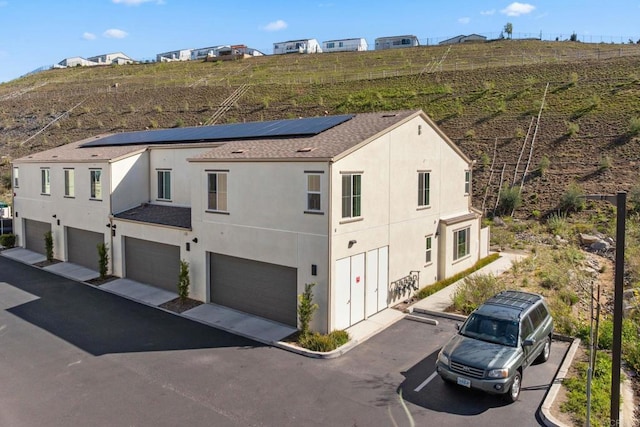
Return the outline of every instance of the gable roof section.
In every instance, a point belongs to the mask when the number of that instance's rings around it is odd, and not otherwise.
[[[316,135],[300,138],[259,139],[248,141],[231,141],[188,160],[195,161],[226,160],[224,161],[245,160],[299,160],[304,159],[325,161],[334,159],[341,154],[391,128],[417,113],[416,111],[401,111],[399,112],[369,113],[357,114],[351,119]]]
[[[329,116],[259,122],[240,123],[206,126],[119,133],[95,139],[84,143],[81,147],[116,146],[129,145],[190,143],[235,140],[256,139],[270,137],[294,137],[315,135],[351,119],[354,115],[341,115],[339,116]]]

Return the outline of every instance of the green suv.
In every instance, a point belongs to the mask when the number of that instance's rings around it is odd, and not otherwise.
[[[508,402],[515,402],[519,397],[524,369],[535,361],[544,362],[549,358],[553,328],[553,322],[544,298],[539,294],[510,290],[501,292],[489,299],[472,313],[458,329],[458,333],[451,338],[439,352],[436,364],[436,371],[445,382],[454,383],[464,387],[477,389],[490,393],[503,395]]]

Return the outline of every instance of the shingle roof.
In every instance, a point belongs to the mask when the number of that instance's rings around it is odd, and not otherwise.
[[[261,139],[240,141],[231,141],[188,160],[196,161],[219,160],[266,159],[334,159],[342,154],[347,152],[380,133],[404,121],[411,116],[419,114],[419,110],[406,111],[356,114],[352,119],[316,135],[306,137]]]
[[[120,213],[115,215],[115,218],[164,225],[182,228],[191,229],[191,208],[187,207],[179,207],[144,203],[139,206]]]

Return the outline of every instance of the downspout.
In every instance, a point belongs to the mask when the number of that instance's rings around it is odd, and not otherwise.
[[[329,160],[328,164],[329,168],[328,179],[329,183],[328,200],[328,254],[327,263],[328,261],[327,279],[327,332],[331,332],[330,328],[332,323],[331,321],[332,317],[334,302],[331,298],[332,292],[332,270],[333,266],[332,259],[332,240],[333,235],[332,231],[332,203],[333,193],[332,189],[333,173],[333,161]]]

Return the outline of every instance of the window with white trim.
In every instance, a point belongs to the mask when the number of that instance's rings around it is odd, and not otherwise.
[[[227,173],[221,172],[210,172],[208,175],[208,199],[207,210],[226,212],[228,208],[227,205]]]
[[[321,175],[317,174],[307,174],[307,205],[306,207],[307,211],[320,212],[321,210]]]
[[[418,206],[422,207],[430,205],[430,172],[418,172]]]
[[[101,169],[91,169],[90,172],[90,198],[96,200],[102,200],[102,192]]]
[[[13,170],[13,186],[14,188],[18,188],[19,186],[19,169],[18,167],[14,167]]]
[[[157,170],[157,187],[158,185],[157,194],[157,198],[161,200],[171,200],[171,170]]]
[[[69,169],[64,169],[64,197],[75,197],[75,170],[71,168],[67,168]]]
[[[50,169],[48,168],[42,168],[41,171],[41,194],[50,195]]]
[[[361,216],[361,174],[344,174],[342,177],[342,218],[353,218]]]
[[[461,229],[454,232],[454,250],[453,257],[454,261],[462,258],[469,255],[470,251],[470,243],[469,239],[470,235],[470,229],[468,226],[467,228]]]
[[[426,236],[425,241],[425,263],[429,265],[432,261],[432,236]]]
[[[465,178],[464,191],[465,195],[466,195],[470,194],[471,188],[471,172],[470,170],[466,170],[465,173]]]

